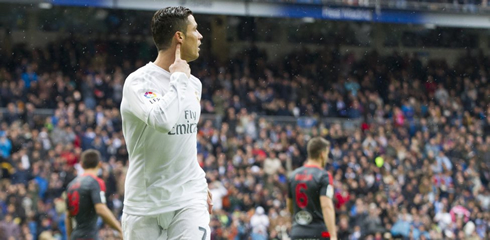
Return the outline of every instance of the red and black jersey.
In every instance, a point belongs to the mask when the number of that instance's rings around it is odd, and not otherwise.
[[[293,218],[293,226],[291,232],[292,239],[327,239],[329,236],[328,231],[325,225],[320,200],[320,196],[327,196],[331,198],[333,197],[333,187],[331,184],[333,181],[331,175],[326,171],[318,166],[310,165],[306,165],[293,171],[288,180],[288,197],[292,199],[294,211]]]
[[[97,228],[97,214],[94,205],[98,203],[105,203],[105,185],[102,179],[90,174],[85,174],[76,178],[68,185],[67,196],[67,203],[68,209],[75,222],[74,228],[71,236],[71,240],[94,240],[98,239]]]

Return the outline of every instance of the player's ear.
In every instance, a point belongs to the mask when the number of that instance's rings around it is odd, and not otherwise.
[[[184,39],[185,39],[185,37],[184,33],[180,31],[176,31],[174,35],[174,40],[175,38],[176,43],[178,43],[182,44]]]

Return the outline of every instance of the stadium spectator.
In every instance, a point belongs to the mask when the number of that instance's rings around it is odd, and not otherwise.
[[[251,239],[254,240],[263,240],[268,239],[268,233],[267,229],[268,229],[270,223],[269,218],[268,216],[264,214],[264,208],[260,206],[258,206],[255,210],[255,212],[253,216],[252,216],[250,220],[250,224],[252,229]]]
[[[250,220],[258,206],[262,206],[270,223],[266,230],[270,238],[284,239],[290,228],[290,217],[285,209],[285,178],[288,172],[302,165],[306,155],[305,142],[312,136],[324,136],[332,143],[331,162],[327,168],[333,174],[338,206],[339,232],[353,239],[364,239],[390,233],[394,236],[429,236],[434,239],[464,236],[486,239],[489,231],[490,133],[489,82],[485,80],[490,64],[487,57],[464,55],[453,68],[443,62],[430,60],[424,65],[417,56],[405,56],[399,66],[389,59],[401,57],[395,55],[383,57],[373,52],[358,60],[331,50],[322,52],[323,60],[318,53],[310,53],[313,57],[302,66],[280,62],[266,64],[264,69],[251,71],[256,59],[233,58],[225,67],[208,60],[208,71],[195,73],[203,82],[202,110],[222,117],[204,114],[198,129],[198,158],[210,182],[219,182],[227,192],[221,199],[222,210],[215,210],[211,223],[214,238],[246,239],[253,232]],[[10,64],[0,66],[0,106],[7,108],[0,116],[0,163],[2,180],[0,184],[0,220],[11,214],[23,238],[27,232],[38,238],[41,233],[56,236],[64,231],[58,220],[64,212],[57,213],[55,201],[71,179],[82,172],[77,162],[82,149],[96,148],[106,152],[101,175],[107,185],[108,205],[117,217],[121,215],[121,201],[124,197],[124,181],[128,166],[126,144],[121,134],[118,96],[123,79],[138,64],[136,59],[120,61],[107,55],[106,61],[97,65],[93,54],[84,54],[67,39],[50,44],[47,48],[32,51],[59,51],[61,45],[67,52],[74,51],[77,62],[83,63],[75,73],[55,64],[62,61],[58,54],[48,54],[44,60],[33,58],[31,49],[26,49],[16,58],[6,55]],[[27,88],[22,76],[27,67],[17,71],[22,66],[32,66],[38,78]],[[85,43],[89,49],[102,45],[116,45],[111,39]],[[292,52],[287,59],[305,59],[304,53]],[[110,238],[113,234],[103,226],[99,235]],[[331,122],[333,117],[344,118],[337,123]],[[342,72],[324,72],[342,67]],[[375,159],[381,155],[383,160],[377,165]],[[54,111],[42,114],[41,108]],[[138,52],[129,45],[127,51]]]
[[[4,240],[19,239],[21,235],[19,223],[14,222],[13,216],[10,213],[6,214],[4,218],[0,223],[0,231],[2,238],[0,239]]]

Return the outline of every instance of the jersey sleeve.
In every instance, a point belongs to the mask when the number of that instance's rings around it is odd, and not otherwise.
[[[326,173],[323,173],[320,179],[320,196],[326,196],[330,198],[333,198],[334,192],[333,185],[332,187],[333,181],[333,180],[331,176],[328,172],[324,172]]]
[[[124,92],[124,96],[127,100],[127,104],[129,105],[129,111],[138,118],[157,131],[166,133],[170,131],[178,121],[185,97],[185,92],[189,84],[189,80],[185,73],[177,72],[170,75],[170,80],[169,89],[163,90],[157,88],[137,77],[129,82],[127,87]]]
[[[100,203],[106,203],[105,192],[105,185],[103,181],[98,179],[95,180],[97,181],[93,183],[91,187],[91,198],[94,205]]]
[[[199,101],[202,97],[202,82],[196,77],[192,76],[195,80],[197,84],[196,86],[197,94],[198,92]]]

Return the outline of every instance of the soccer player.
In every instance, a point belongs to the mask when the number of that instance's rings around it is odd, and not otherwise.
[[[330,143],[322,137],[315,137],[310,140],[307,145],[307,150],[308,158],[304,166],[297,169],[290,174],[288,181],[288,194],[287,205],[293,217],[293,224],[291,232],[291,236],[293,240],[317,240],[324,239],[337,240],[335,224],[335,217],[334,206],[332,200],[333,194],[332,177],[324,168],[327,161],[330,147]]]
[[[67,202],[68,210],[65,221],[68,239],[75,240],[84,240],[89,239],[94,240],[98,239],[97,222],[97,216],[100,216],[106,224],[119,232],[122,237],[122,230],[120,225],[110,210],[106,207],[105,192],[105,185],[102,179],[98,178],[96,175],[99,169],[100,157],[100,153],[95,150],[85,150],[81,156],[81,165],[84,170],[84,174],[71,181],[68,186],[66,202]]]
[[[154,62],[150,62],[129,75],[124,84],[121,108],[123,133],[126,141],[129,157],[129,166],[125,183],[125,195],[122,222],[124,238],[128,240],[173,239],[210,239],[210,214],[212,202],[203,169],[199,165],[197,159],[197,127],[201,113],[200,104],[202,88],[200,80],[191,75],[188,63],[198,58],[202,36],[197,29],[197,23],[190,9],[183,7],[167,7],[156,12],[152,18],[151,29],[154,42],[158,50],[158,56]]]

